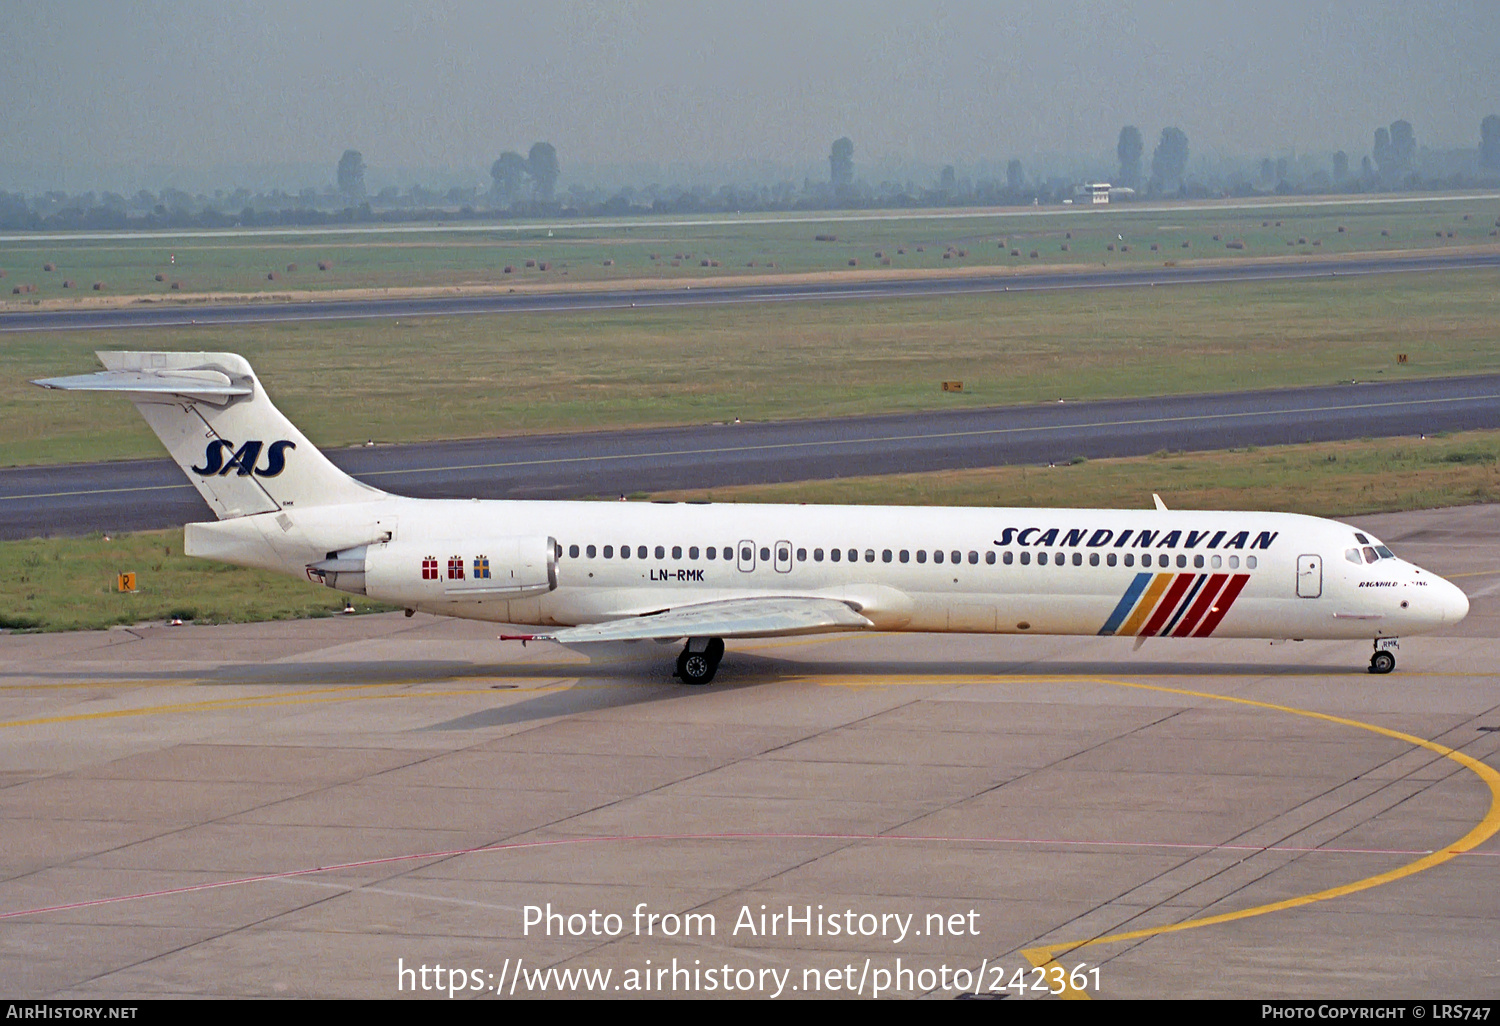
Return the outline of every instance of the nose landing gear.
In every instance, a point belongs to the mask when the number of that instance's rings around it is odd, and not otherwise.
[[[677,660],[675,675],[689,685],[699,686],[709,684],[714,677],[725,650],[724,641],[718,638],[690,638]]]
[[[1396,660],[1394,652],[1398,645],[1397,638],[1382,638],[1375,641],[1376,650],[1371,657],[1368,671],[1373,674],[1386,674],[1394,671]]]

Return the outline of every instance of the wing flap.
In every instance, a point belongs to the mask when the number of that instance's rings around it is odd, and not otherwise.
[[[745,598],[698,604],[630,618],[536,634],[534,638],[568,644],[598,641],[659,640],[687,637],[766,637],[872,628],[874,623],[842,601],[827,598],[790,596],[786,597]]]

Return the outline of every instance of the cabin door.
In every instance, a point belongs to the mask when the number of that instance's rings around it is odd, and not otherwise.
[[[1298,557],[1297,570],[1297,596],[1305,598],[1317,598],[1321,596],[1322,574],[1322,565],[1321,558],[1317,555],[1306,554]]]

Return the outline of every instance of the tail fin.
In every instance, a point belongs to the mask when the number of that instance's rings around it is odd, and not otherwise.
[[[107,370],[97,374],[34,381],[45,388],[123,393],[129,397],[220,520],[280,510],[369,501],[385,494],[353,479],[329,462],[272,404],[245,358],[225,353],[101,352],[96,354]]]

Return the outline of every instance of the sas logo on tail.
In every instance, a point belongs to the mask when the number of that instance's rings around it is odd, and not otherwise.
[[[204,476],[227,476],[233,469],[240,476],[275,477],[281,474],[285,468],[285,451],[296,447],[294,442],[283,440],[274,441],[267,446],[260,440],[246,441],[225,461],[225,452],[235,448],[233,443],[223,439],[215,439],[207,444],[204,457],[204,465],[191,467],[192,472]],[[266,451],[266,463],[264,467],[256,466],[263,447]]]

